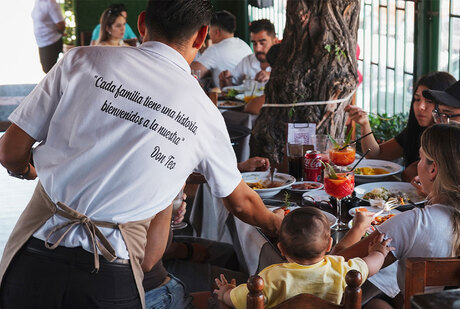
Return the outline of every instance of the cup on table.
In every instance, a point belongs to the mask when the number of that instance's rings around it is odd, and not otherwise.
[[[307,145],[299,144],[288,143],[287,148],[288,166],[289,174],[296,178],[296,180],[303,180],[304,170],[304,159],[305,153],[307,149]]]
[[[321,154],[321,159],[324,163],[329,162],[328,151],[330,141],[327,134],[322,134],[312,135],[312,143],[314,146],[314,150],[317,151]]]
[[[244,93],[244,100],[246,103],[257,97],[257,93],[256,95],[257,90],[257,86],[258,84],[256,80],[248,79],[247,79],[243,81]]]

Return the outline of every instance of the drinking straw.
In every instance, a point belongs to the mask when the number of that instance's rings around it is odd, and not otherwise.
[[[365,137],[371,134],[373,134],[373,131],[370,132],[349,143],[340,148],[339,147],[339,151],[344,149],[350,145],[351,145],[355,143]]]
[[[358,161],[349,172],[355,171],[354,170],[357,166],[365,157],[370,151],[372,149],[368,149],[362,156]]]

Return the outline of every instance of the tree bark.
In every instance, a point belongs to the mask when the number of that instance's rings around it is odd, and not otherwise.
[[[357,36],[360,8],[360,0],[287,0],[287,16],[283,39],[276,62],[272,67],[270,79],[265,88],[266,103],[286,104],[300,102],[325,101],[343,98],[350,94],[356,87],[358,78],[356,56]],[[330,134],[335,137],[343,135],[345,130],[344,126],[345,116],[343,109],[349,102],[337,104],[289,107],[267,107],[262,109],[254,127],[251,139],[251,156],[258,155],[268,157],[272,163],[279,163],[283,160],[286,141],[286,123],[293,122],[317,123],[317,134]]]

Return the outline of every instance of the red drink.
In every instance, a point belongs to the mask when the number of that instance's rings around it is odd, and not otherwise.
[[[321,178],[322,170],[322,166],[320,160],[322,155],[318,152],[313,150],[310,150],[306,152],[305,157],[304,172],[305,176],[305,180],[309,181],[313,181],[320,182]]]
[[[356,151],[353,147],[349,146],[344,149],[340,150],[333,148],[329,150],[329,157],[331,162],[339,166],[344,166],[354,163]]]
[[[324,183],[326,193],[336,198],[341,199],[349,195],[353,192],[354,188],[354,173],[336,173],[338,179],[332,179],[326,172]]]

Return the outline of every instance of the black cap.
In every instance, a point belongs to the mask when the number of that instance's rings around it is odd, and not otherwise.
[[[460,81],[459,80],[444,91],[432,90],[423,90],[422,95],[426,98],[432,100],[439,104],[460,108]]]

